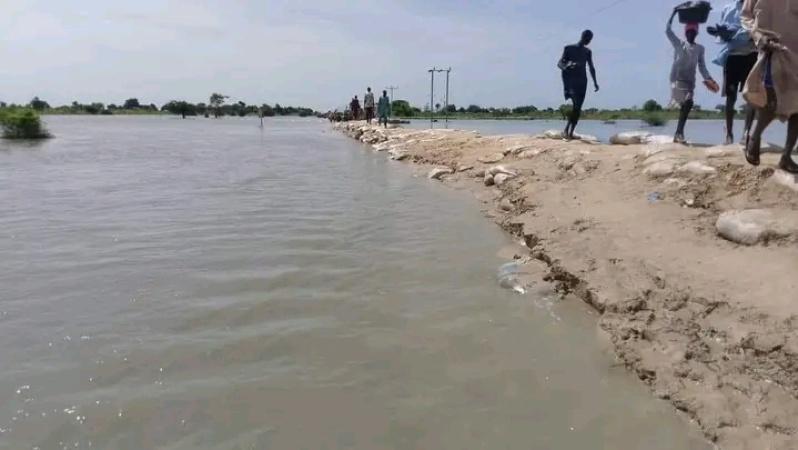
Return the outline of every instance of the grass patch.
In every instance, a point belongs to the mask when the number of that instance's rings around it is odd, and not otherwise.
[[[39,116],[33,109],[27,108],[6,108],[0,110],[0,130],[2,130],[2,137],[6,139],[43,139],[53,137],[43,125]]]

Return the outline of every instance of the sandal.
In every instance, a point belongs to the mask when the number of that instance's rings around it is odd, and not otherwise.
[[[753,166],[760,166],[760,155],[761,139],[752,139],[751,136],[747,136],[744,153],[745,153],[745,158],[748,163]]]

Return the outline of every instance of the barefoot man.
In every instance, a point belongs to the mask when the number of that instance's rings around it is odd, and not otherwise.
[[[743,28],[741,22],[741,14],[744,0],[735,0],[725,6],[721,14],[721,21],[716,28],[709,27],[708,32],[718,37],[723,45],[719,55],[713,62],[723,68],[724,79],[723,94],[726,98],[725,114],[726,122],[726,145],[735,143],[733,130],[738,92],[742,92],[745,83],[758,58],[758,52],[748,31]],[[746,141],[750,133],[754,118],[755,110],[749,106],[746,109],[746,117],[743,133]]]
[[[742,26],[750,32],[759,51],[759,58],[747,81],[744,93],[745,99],[759,110],[757,124],[746,146],[745,157],[751,165],[759,165],[762,134],[775,117],[788,122],[787,137],[784,152],[778,165],[779,169],[798,175],[798,166],[791,156],[798,138],[798,0],[745,0],[742,10]]]
[[[672,29],[672,24],[678,10],[674,9],[666,27],[666,34],[674,48],[674,59],[670,77],[672,96],[671,106],[680,106],[680,114],[676,132],[674,138],[675,143],[686,143],[684,133],[685,127],[689,114],[694,105],[694,94],[696,82],[696,68],[700,71],[705,81],[711,81],[712,77],[707,69],[705,61],[705,48],[696,42],[699,29],[699,24],[687,24],[685,28],[685,42],[678,38]]]
[[[593,32],[585,29],[580,40],[577,44],[566,46],[558,66],[562,72],[565,99],[573,101],[573,108],[562,137],[569,140],[574,138],[574,131],[580,118],[583,104],[585,99],[588,84],[586,69],[589,68],[596,92],[600,91],[596,79],[596,72],[592,58],[592,53],[588,46],[593,38]]]

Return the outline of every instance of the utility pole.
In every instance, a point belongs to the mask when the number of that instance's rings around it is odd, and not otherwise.
[[[429,70],[431,77],[430,103],[429,105],[430,111],[430,128],[434,128],[434,77],[437,70],[434,66],[433,68]]]
[[[448,130],[448,117],[449,95],[449,84],[450,74],[452,70],[450,66],[445,72],[446,72],[446,83],[445,106],[445,126]]]
[[[434,67],[428,71],[431,76],[430,106],[430,124],[431,128],[434,128],[434,113],[435,109],[434,96],[434,79],[435,73],[446,73],[446,94],[445,101],[446,105],[445,115],[446,125],[448,128],[448,108],[449,86],[449,76],[451,71],[451,67],[447,69],[438,69]]]
[[[394,90],[398,90],[400,88],[397,86],[389,86],[385,89],[390,91],[390,100],[391,104],[393,104]]]

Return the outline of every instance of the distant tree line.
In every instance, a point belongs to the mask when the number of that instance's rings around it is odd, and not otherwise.
[[[218,117],[229,116],[237,116],[241,117],[252,115],[265,117],[282,116],[297,116],[304,117],[318,115],[313,109],[304,107],[273,105],[266,104],[258,105],[249,105],[242,101],[227,103],[229,97],[215,92],[209,98],[208,103],[192,103],[182,100],[173,100],[168,102],[160,107],[154,104],[144,104],[136,98],[129,98],[120,105],[97,102],[85,104],[75,101],[68,105],[52,107],[47,101],[34,97],[29,103],[24,105],[10,104],[0,101],[0,109],[5,108],[13,109],[30,108],[38,113],[53,114],[78,114],[101,115],[126,114],[150,114],[167,113],[180,115],[184,118],[190,116]]]
[[[436,115],[448,114],[449,118],[480,119],[541,119],[554,120],[567,119],[571,106],[567,104],[563,104],[556,108],[550,107],[539,107],[532,105],[519,106],[511,108],[505,107],[485,107],[474,104],[459,107],[453,104],[443,107],[437,103],[434,107]],[[653,123],[661,123],[677,112],[665,107],[654,100],[648,100],[642,106],[633,106],[629,108],[609,109],[588,108],[584,110],[583,118],[598,120],[611,120],[638,119]],[[401,118],[428,117],[430,113],[430,105],[425,105],[423,109],[413,106],[405,100],[396,100],[392,102],[393,110],[393,115]],[[720,104],[711,110],[705,110],[699,105],[695,105],[692,113],[695,118],[718,119],[726,108]]]

